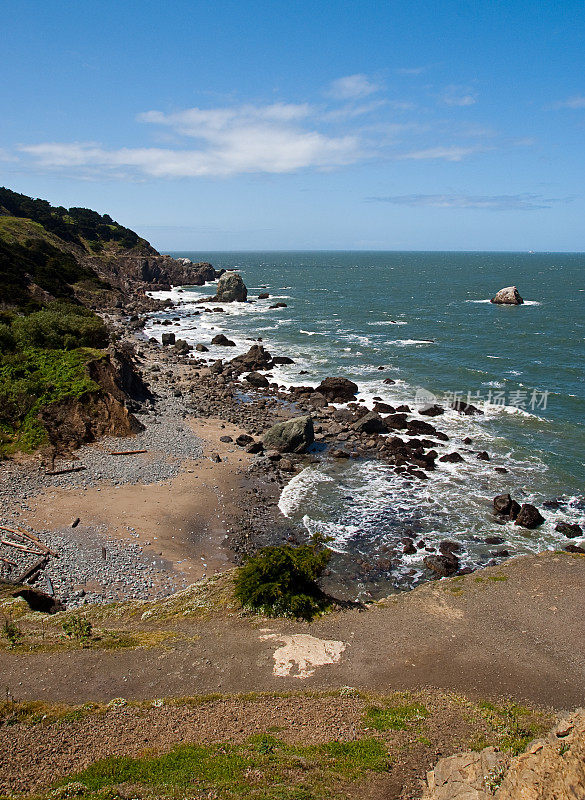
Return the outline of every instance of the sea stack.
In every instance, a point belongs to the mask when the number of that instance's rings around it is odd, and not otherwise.
[[[215,299],[220,302],[246,302],[247,298],[247,289],[240,275],[233,271],[226,271],[219,279],[217,286],[217,291]]]
[[[519,305],[524,303],[523,299],[520,295],[516,286],[511,286],[500,289],[491,300],[491,303],[498,304]]]

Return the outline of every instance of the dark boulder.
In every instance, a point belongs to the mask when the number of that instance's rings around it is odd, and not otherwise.
[[[444,409],[440,406],[436,404],[432,404],[419,408],[419,414],[433,417],[438,416],[444,414]]]
[[[223,334],[219,334],[215,336],[211,339],[211,344],[219,346],[231,347],[235,346],[235,342],[231,341]]]
[[[520,505],[511,498],[510,494],[497,495],[493,500],[493,505],[494,513],[512,519],[516,518],[520,510]]]
[[[376,401],[373,407],[373,411],[382,414],[391,414],[395,413],[395,408],[387,403]]]
[[[237,437],[235,441],[237,445],[241,447],[245,447],[250,444],[254,441],[253,437],[247,434],[242,434]]]
[[[262,300],[264,299],[268,299],[270,296],[268,292],[263,292],[258,295],[258,299]]]
[[[433,435],[437,433],[436,428],[431,424],[419,419],[415,419],[407,422],[407,428],[410,435],[418,436],[421,435]]]
[[[285,356],[275,356],[272,360],[274,365],[287,365],[295,363],[293,359],[289,357]]]
[[[251,346],[247,353],[241,355],[234,358],[230,363],[240,368],[244,371],[250,371],[265,370],[271,368],[273,362],[271,354],[264,349],[263,345],[256,344]]]
[[[529,529],[533,529],[539,526],[545,522],[544,518],[533,504],[523,504],[515,520],[515,524]]]
[[[265,388],[269,386],[269,382],[267,378],[263,375],[257,372],[250,372],[244,379],[253,386],[257,388]]]
[[[423,562],[426,568],[433,573],[437,578],[446,577],[454,574],[458,571],[460,564],[459,560],[453,553],[446,555],[431,555],[423,558]]]
[[[490,457],[487,451],[481,451],[476,454],[476,456],[478,460],[489,461]]]
[[[465,460],[458,452],[454,451],[454,452],[446,454],[440,457],[439,461],[447,463],[459,463]]]
[[[468,415],[483,415],[484,412],[471,404],[459,400],[451,403],[451,408],[461,414]]]
[[[365,433],[369,434],[378,433],[386,433],[388,430],[383,419],[376,413],[372,411],[366,414],[356,421],[351,425],[352,429],[360,433]]]
[[[398,430],[406,429],[407,425],[407,419],[405,414],[399,413],[395,413],[397,414],[392,414],[384,418],[384,422],[385,426],[389,429]]]
[[[209,349],[203,344],[199,343],[195,346],[195,350],[199,352],[208,352]]]
[[[340,403],[355,400],[355,396],[358,391],[358,387],[354,382],[342,377],[326,377],[319,385],[316,390],[326,397],[331,402],[338,402]]]
[[[163,346],[167,346],[174,345],[176,341],[176,338],[174,333],[163,333],[162,336],[162,344]]]
[[[585,548],[572,544],[568,544],[564,546],[563,545],[563,550],[567,552],[581,554],[585,554]]]
[[[270,309],[274,309],[285,308],[287,307],[287,304],[283,302],[278,302],[274,304],[269,306]]]
[[[563,534],[569,538],[578,538],[583,536],[583,532],[581,528],[578,524],[574,524],[561,521],[556,524],[555,530]]]

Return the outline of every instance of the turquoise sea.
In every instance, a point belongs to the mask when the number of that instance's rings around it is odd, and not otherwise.
[[[501,535],[511,556],[568,542],[554,527],[558,520],[584,522],[585,440],[585,253],[333,252],[180,252],[171,255],[210,262],[217,268],[239,268],[253,301],[261,290],[271,293],[268,300],[225,306],[226,314],[184,318],[175,330],[178,337],[207,344],[221,330],[237,342],[234,355],[249,348],[249,338],[260,336],[272,354],[292,356],[296,363],[273,372],[277,381],[289,384],[316,384],[324,376],[341,375],[355,380],[369,406],[376,395],[391,403],[414,404],[417,393],[431,393],[442,404],[457,396],[483,408],[483,417],[462,417],[453,411],[435,421],[451,438],[448,450],[457,449],[467,459],[461,464],[443,464],[427,482],[407,483],[378,462],[327,463],[308,467],[283,490],[281,510],[309,531],[325,530],[344,559],[370,563],[381,552],[391,552],[406,531],[432,545],[447,537],[463,543],[463,563],[475,566],[490,561],[492,549],[482,540],[489,535]],[[519,501],[532,501],[542,508],[548,521],[538,531],[529,533],[512,525],[500,526],[489,513],[493,495],[509,490]],[[422,550],[381,578],[381,570],[361,571],[355,594],[395,586],[409,586],[421,579]],[[499,307],[488,302],[499,288],[515,284],[526,302],[520,307]],[[193,300],[214,291],[208,286],[161,294],[182,302],[176,317],[188,313]],[[472,450],[488,450],[491,461],[479,461],[462,440],[471,436]],[[211,347],[210,359],[225,357],[225,349]],[[148,326],[147,335],[160,336],[160,326]],[[270,310],[269,306],[279,299],[288,307]],[[497,465],[508,468],[508,475],[493,471]],[[382,382],[388,376],[397,382],[389,386]]]

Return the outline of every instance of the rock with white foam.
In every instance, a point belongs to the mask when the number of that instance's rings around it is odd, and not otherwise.
[[[516,305],[523,304],[524,301],[519,292],[516,286],[511,286],[500,289],[491,300],[490,302],[495,304]]]

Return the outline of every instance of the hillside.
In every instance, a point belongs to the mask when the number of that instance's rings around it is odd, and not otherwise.
[[[180,261],[161,255],[135,232],[90,209],[58,207],[0,187],[0,457],[19,451],[30,452],[43,448],[57,452],[105,434],[126,435],[142,427],[125,408],[129,382],[121,377],[133,372],[131,353],[106,352],[112,337],[97,311],[123,310],[128,303],[138,300],[144,308],[153,308],[157,304],[144,294],[147,287],[162,288],[174,283],[202,283],[217,276],[211,265]],[[149,396],[140,380],[131,380],[134,400]]]

